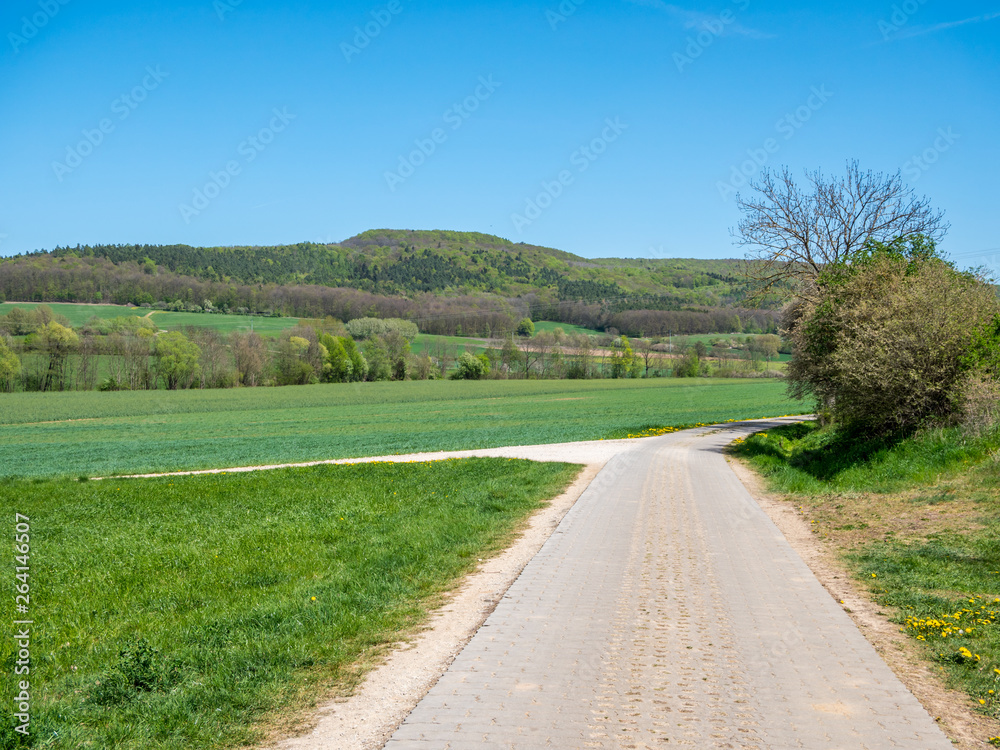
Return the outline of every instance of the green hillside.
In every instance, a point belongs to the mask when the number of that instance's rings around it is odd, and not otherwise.
[[[280,246],[244,246],[199,248],[182,245],[103,245],[57,248],[52,254],[55,258],[98,257],[118,263],[134,262],[154,273],[154,268],[206,280],[243,284],[296,284],[351,288],[384,295],[411,295],[416,293],[521,295],[533,292],[552,300],[587,301],[630,299],[626,309],[636,309],[635,300],[642,300],[642,308],[663,309],[676,305],[727,306],[740,298],[734,261],[678,259],[644,260],[610,259],[590,260],[555,249],[515,243],[488,234],[443,231],[371,230],[338,244],[303,243]]]
[[[371,230],[337,244],[304,243],[276,246],[191,247],[184,245],[90,245],[56,248],[0,260],[0,302],[91,303],[129,305],[180,313],[216,312],[269,317],[354,319],[360,317],[402,318],[414,321],[425,334],[491,336],[511,330],[522,317],[641,336],[776,331],[779,303],[748,310],[736,260],[583,258],[560,250],[518,243],[486,234],[445,231]]]

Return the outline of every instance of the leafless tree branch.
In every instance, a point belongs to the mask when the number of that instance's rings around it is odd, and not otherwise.
[[[857,161],[848,161],[845,176],[827,178],[821,170],[807,171],[805,186],[800,186],[786,166],[777,172],[765,168],[759,179],[750,183],[751,194],[736,197],[743,216],[733,234],[736,244],[747,249],[742,271],[749,283],[752,300],[758,300],[773,294],[797,297],[808,296],[812,281],[830,264],[847,261],[870,240],[887,242],[897,238],[924,235],[939,242],[949,228],[942,211],[933,209],[926,197],[918,197],[902,180],[901,173],[890,175],[861,170]]]

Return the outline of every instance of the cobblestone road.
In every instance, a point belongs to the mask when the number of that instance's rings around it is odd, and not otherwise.
[[[482,628],[385,746],[389,750],[492,748],[783,748],[939,750],[952,746],[925,711],[897,679],[755,503],[725,462],[720,449],[737,437],[761,429],[761,424],[692,431],[646,441],[611,460],[508,592]]]

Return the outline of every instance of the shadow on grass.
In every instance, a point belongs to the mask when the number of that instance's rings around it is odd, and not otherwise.
[[[784,466],[800,471],[821,482],[829,482],[845,471],[876,462],[888,456],[906,437],[898,435],[884,436],[867,436],[821,428],[817,422],[802,422],[770,429],[752,436],[737,446],[736,453],[761,465],[774,467]]]

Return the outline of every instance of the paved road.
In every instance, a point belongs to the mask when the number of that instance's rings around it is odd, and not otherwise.
[[[741,485],[719,451],[734,438],[761,429],[759,424],[692,431],[646,441],[611,460],[450,668],[386,744],[387,750],[514,748],[782,748],[942,750],[952,746],[921,706],[896,678]]]

